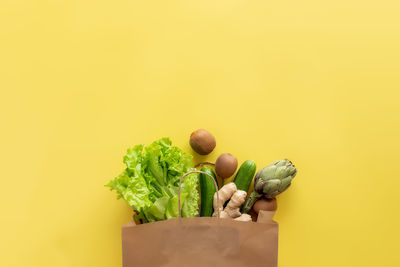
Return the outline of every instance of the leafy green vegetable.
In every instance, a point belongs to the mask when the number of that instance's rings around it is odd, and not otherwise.
[[[143,145],[137,145],[127,150],[123,160],[126,165],[126,169],[118,176],[105,185],[118,192],[118,198],[122,198],[138,213],[138,217],[144,222],[148,222],[161,220],[178,217],[178,190],[180,177],[186,173],[195,170],[192,166],[192,156],[185,153],[177,147],[172,146],[169,138],[163,138],[146,147]],[[182,181],[181,201],[183,217],[193,217],[198,214],[199,194],[199,183],[197,174],[190,174]]]

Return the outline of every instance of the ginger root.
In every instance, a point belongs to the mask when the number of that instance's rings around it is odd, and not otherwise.
[[[241,214],[241,216],[234,219],[234,220],[239,221],[252,221],[252,219],[250,215],[248,214]]]
[[[219,207],[221,211],[222,210],[223,204],[232,197],[232,196],[237,190],[237,189],[236,185],[232,182],[225,185],[218,191],[219,201],[219,203],[217,203],[217,195],[215,192],[214,196],[213,207],[214,205],[214,210],[217,210],[216,206],[217,207]]]
[[[235,218],[241,216],[240,210],[240,206],[245,202],[247,193],[245,191],[239,190],[232,195],[232,196],[225,209],[224,210],[230,217]]]
[[[247,192],[241,190],[237,190],[235,183],[230,183],[223,186],[218,192],[219,202],[217,200],[217,193],[214,194],[214,200],[213,204],[214,206],[214,210],[213,217],[217,216],[219,209],[220,218],[229,218],[234,219],[240,221],[251,221],[251,217],[247,214],[240,214],[240,206],[246,201]],[[223,206],[224,204],[228,199],[229,201],[224,210]]]

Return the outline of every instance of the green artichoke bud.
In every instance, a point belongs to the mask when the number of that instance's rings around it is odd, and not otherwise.
[[[254,191],[250,195],[243,207],[243,213],[249,212],[252,207],[257,200],[262,197],[269,199],[273,199],[279,194],[286,190],[290,185],[292,180],[295,176],[297,172],[295,167],[290,160],[285,159],[276,161],[258,171],[255,177],[254,184]]]

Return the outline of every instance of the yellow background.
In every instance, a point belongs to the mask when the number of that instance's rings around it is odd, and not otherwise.
[[[197,128],[206,128],[217,137],[217,149],[206,159],[213,160],[222,152],[234,153],[240,162],[252,158],[261,168],[276,159],[289,158],[296,164],[299,172],[290,189],[279,197],[276,219],[280,224],[279,267],[306,266],[399,266],[399,211],[400,59],[400,3],[395,0],[370,1],[352,0],[326,1],[261,1],[213,0],[193,1],[75,0],[71,1],[53,0],[42,1],[2,0],[0,6],[0,161],[1,167],[0,266],[121,266],[120,227],[131,218],[132,213],[125,203],[103,186],[123,169],[122,157],[128,147],[140,143],[148,144],[159,137],[170,136],[176,145],[191,153],[188,141],[190,133]]]

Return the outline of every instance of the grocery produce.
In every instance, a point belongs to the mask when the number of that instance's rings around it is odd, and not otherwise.
[[[216,192],[213,197],[214,212],[215,211],[216,213],[216,205],[222,212],[223,206],[223,204],[231,198],[233,194],[237,191],[237,188],[235,184],[233,183],[229,183],[225,185],[218,191],[219,200],[218,202],[216,198],[217,196]]]
[[[173,146],[169,138],[162,138],[147,146],[141,144],[129,149],[123,159],[126,167],[122,173],[107,184],[110,189],[116,191],[119,198],[123,198],[135,212],[134,218],[137,223],[145,223],[179,217],[212,217],[228,218],[240,221],[256,221],[262,212],[268,212],[263,215],[270,216],[269,212],[275,211],[277,207],[276,196],[288,188],[297,171],[294,165],[287,159],[276,161],[256,172],[256,163],[252,160],[247,160],[242,163],[235,176],[234,180],[218,190],[218,184],[217,177],[226,179],[234,175],[238,166],[238,160],[232,154],[226,153],[221,154],[215,162],[203,162],[192,167],[192,156]],[[215,138],[203,128],[191,133],[190,144],[197,153],[204,155],[210,153],[215,147]],[[247,194],[255,173],[254,184],[254,189],[246,200]],[[202,165],[213,165],[215,170],[204,166],[200,171],[195,168]]]
[[[275,211],[277,208],[277,203],[276,198],[272,199],[265,199],[263,198],[256,201],[253,207],[253,210],[258,214],[260,210],[267,211]]]
[[[247,222],[252,221],[252,217],[248,214],[242,214],[241,216],[234,219],[236,221],[240,221]]]
[[[237,168],[238,162],[236,158],[232,154],[228,153],[222,153],[217,159],[215,163],[206,161],[204,162],[199,163],[194,167],[197,167],[205,165],[213,165],[218,176],[224,179],[228,178],[234,174]]]
[[[216,141],[213,135],[207,131],[203,129],[198,129],[191,134],[189,142],[194,151],[201,155],[206,155],[212,152],[216,145]]]
[[[250,185],[256,171],[256,166],[255,162],[251,160],[246,160],[248,161],[243,162],[238,171],[235,177],[234,182],[236,185],[238,190],[242,190],[246,192],[248,191]]]
[[[295,177],[297,171],[294,165],[289,160],[285,159],[276,161],[257,172],[254,182],[254,191],[250,195],[243,207],[242,212],[247,213],[253,206],[256,201],[262,197],[269,199],[273,198],[287,189],[291,184],[292,179]]]
[[[217,216],[219,210],[219,218],[229,218],[241,221],[251,221],[251,216],[247,214],[240,214],[240,206],[244,203],[246,198],[247,192],[241,190],[237,190],[235,183],[228,183],[221,188],[218,192],[219,199],[217,199],[217,193],[214,194],[214,212],[213,217]],[[223,209],[223,204],[229,200],[227,206]]]
[[[162,138],[148,146],[140,145],[135,146],[129,149],[123,160],[127,168],[107,185],[111,190],[115,190],[118,194],[118,198],[123,198],[134,210],[137,214],[136,219],[140,219],[144,223],[178,217],[178,188],[180,179],[185,173],[195,170],[192,166],[192,156],[185,153],[177,147],[172,146],[169,138]],[[198,213],[199,197],[199,181],[198,174],[189,174],[182,183],[182,191],[181,196],[183,217],[195,217]]]
[[[206,175],[202,174],[201,173],[199,178],[200,186],[201,199],[200,216],[203,217],[211,217],[213,213],[214,209],[213,208],[213,201],[214,195],[216,191],[215,185],[211,179]],[[210,168],[203,167],[200,171],[207,173],[213,177],[216,183],[216,176],[213,170]]]
[[[219,188],[215,179],[215,173],[214,176],[208,172],[194,170],[187,173],[186,173],[180,178],[178,190],[178,207],[181,207],[181,202],[182,196],[181,191],[182,193],[182,181],[188,176],[194,173],[198,173],[202,175],[204,176],[202,177],[208,177],[210,182],[211,181],[214,185],[214,188],[217,189]],[[179,213],[179,218],[182,218],[182,210],[180,209],[178,209]],[[219,202],[219,196],[217,193],[216,197],[216,201]],[[217,213],[219,217],[219,210],[217,210]]]
[[[220,155],[217,159],[215,163],[215,170],[218,176],[225,179],[228,178],[234,174],[237,168],[238,164],[237,158],[228,153],[225,153]]]
[[[235,218],[240,216],[241,215],[240,210],[240,205],[243,204],[246,198],[247,194],[246,192],[241,190],[237,190],[231,197],[227,205],[224,210],[229,217]]]

